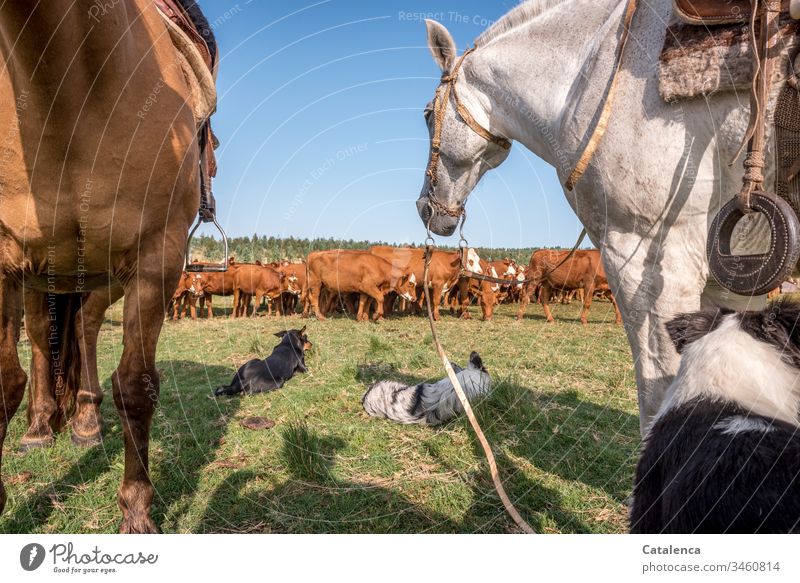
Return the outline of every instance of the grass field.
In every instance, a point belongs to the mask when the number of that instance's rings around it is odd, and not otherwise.
[[[284,319],[262,317],[256,319],[166,322],[159,346],[158,365],[161,376],[161,398],[152,430],[151,467],[156,493],[152,515],[163,532],[408,532],[513,532],[515,528],[494,493],[483,454],[463,418],[438,429],[402,425],[366,417],[359,402],[368,382],[384,377],[416,381],[442,377],[425,318],[400,316],[381,323],[358,323],[343,316],[322,323],[295,316]],[[586,328],[577,321],[578,305],[555,306],[556,324],[545,324],[540,306],[530,306],[524,322],[513,320],[513,307],[500,306],[492,322],[463,321],[444,314],[439,334],[452,359],[463,364],[472,348],[480,352],[493,380],[494,394],[476,407],[480,421],[495,450],[509,496],[536,531],[552,533],[623,532],[626,528],[625,499],[629,496],[639,442],[635,384],[629,348],[608,302],[595,302]],[[22,455],[16,451],[26,423],[24,407],[17,413],[6,440],[3,473],[10,502],[0,520],[0,532],[115,532],[121,519],[115,498],[123,467],[120,426],[110,393],[110,376],[121,351],[120,306],[115,306],[100,335],[99,366],[107,396],[102,407],[106,423],[104,444],[88,449],[75,448],[63,433],[52,448]],[[305,324],[314,347],[307,360],[310,372],[294,378],[280,392],[245,397],[213,399],[211,389],[229,381],[236,367],[252,357],[267,355],[276,341],[272,332]],[[239,425],[242,418],[255,415],[275,420],[274,428],[254,431]],[[20,348],[27,368],[29,349],[23,341]]]

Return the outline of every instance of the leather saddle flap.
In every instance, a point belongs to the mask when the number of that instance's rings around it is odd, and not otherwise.
[[[745,22],[749,20],[752,12],[750,0],[673,0],[674,10],[679,19],[687,24],[704,25],[727,24]],[[781,11],[789,11],[790,0],[781,0]]]

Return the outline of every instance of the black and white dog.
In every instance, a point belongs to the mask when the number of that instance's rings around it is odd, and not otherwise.
[[[446,422],[464,412],[450,379],[446,377],[435,383],[422,383],[410,386],[400,382],[388,380],[379,381],[370,386],[361,401],[366,412],[373,417],[390,419],[401,423],[410,424],[437,425]],[[472,351],[466,370],[451,362],[458,379],[470,402],[489,393],[491,385],[489,374],[483,366],[480,356]]]
[[[636,473],[631,521],[632,533],[800,533],[800,425],[798,418],[800,392],[800,307],[778,304],[763,311],[737,313],[721,310],[680,315],[666,326],[682,359],[679,370],[649,431]]]
[[[304,360],[305,352],[312,347],[305,333],[306,326],[299,330],[295,329],[279,332],[274,335],[282,340],[273,350],[269,357],[264,360],[256,359],[251,360],[241,366],[229,385],[218,387],[214,392],[214,396],[227,395],[235,395],[239,393],[259,393],[279,389],[296,373],[302,373],[307,371]]]

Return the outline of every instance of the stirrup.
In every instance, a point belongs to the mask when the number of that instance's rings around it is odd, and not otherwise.
[[[724,205],[713,221],[707,243],[707,254],[710,270],[714,278],[723,288],[739,295],[762,295],[783,283],[791,274],[800,257],[800,222],[791,206],[785,201],[773,194],[760,191],[752,191],[750,200],[752,211],[762,214],[770,225],[771,245],[767,253],[748,255],[734,255],[731,249],[733,229],[744,215],[736,197]]]
[[[187,239],[185,254],[184,269],[187,273],[208,272],[226,272],[228,269],[228,240],[225,232],[217,221],[214,213],[210,213],[210,220],[204,218],[202,211],[198,216],[198,218]],[[221,235],[224,248],[223,255],[223,262],[219,264],[197,263],[192,263],[189,261],[190,253],[190,245],[194,234],[200,225],[208,222],[212,222]]]

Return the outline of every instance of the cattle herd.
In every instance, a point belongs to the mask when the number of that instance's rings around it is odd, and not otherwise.
[[[338,310],[354,316],[360,321],[371,319],[377,321],[396,313],[422,313],[425,304],[423,284],[425,265],[425,249],[387,246],[373,246],[366,250],[329,250],[312,252],[304,260],[291,261],[241,263],[230,257],[228,272],[192,272],[183,274],[166,314],[174,321],[187,315],[194,319],[205,312],[212,319],[213,296],[233,296],[232,317],[255,316],[265,301],[267,314],[285,315],[301,311],[304,317],[312,315],[322,321]],[[572,253],[562,250],[537,250],[526,267],[510,259],[484,261],[472,247],[460,251],[433,250],[429,260],[427,282],[432,299],[434,319],[439,320],[442,303],[463,318],[469,318],[468,306],[477,302],[484,320],[491,320],[495,305],[518,303],[517,319],[522,319],[527,304],[534,298],[542,304],[548,323],[554,320],[548,304],[552,301],[569,302],[576,297],[582,302],[581,322],[586,325],[589,308],[595,297],[609,299],[614,306],[617,325],[622,321],[604,272],[598,249],[578,250]],[[485,280],[466,275],[466,271],[508,282]]]

